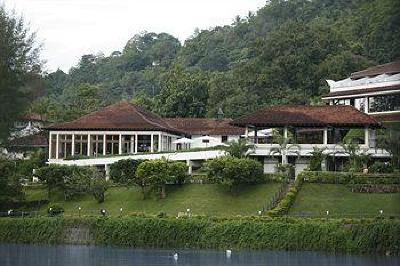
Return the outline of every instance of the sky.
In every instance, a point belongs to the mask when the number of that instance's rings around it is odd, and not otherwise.
[[[48,72],[54,71],[60,68],[65,71],[77,64],[81,56],[85,54],[95,54],[102,52],[107,56],[113,51],[117,50],[121,51],[126,43],[133,35],[144,31],[157,33],[166,32],[176,37],[182,42],[193,34],[195,28],[206,29],[216,26],[231,24],[237,15],[246,16],[249,11],[256,11],[265,4],[266,0],[1,0],[5,5],[7,10],[15,10],[18,15],[22,15],[29,24],[31,29],[37,32],[37,39],[43,46],[41,54],[42,59],[46,61],[45,68]]]

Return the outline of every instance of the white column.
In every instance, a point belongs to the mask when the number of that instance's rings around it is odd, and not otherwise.
[[[284,138],[287,139],[288,137],[288,129],[285,125],[283,132]]]
[[[87,152],[87,156],[90,156],[91,154],[91,134],[88,134],[88,139]]]
[[[134,152],[135,138],[134,134],[133,136],[132,134],[130,141],[130,153],[133,154]]]
[[[75,135],[73,132],[72,137],[72,141],[71,146],[72,144],[71,151],[73,157],[75,154]]]
[[[57,133],[56,136],[56,159],[59,159],[59,133]]]
[[[365,144],[368,148],[369,146],[369,130],[368,126],[366,127],[365,128]]]
[[[366,100],[364,100],[365,104],[364,107],[364,111],[365,113],[369,113],[369,104],[368,97],[363,98]]]
[[[188,167],[188,174],[191,175],[192,173],[192,164],[191,160],[187,160],[186,163]]]
[[[106,155],[106,134],[104,134],[103,137],[103,155]]]
[[[138,136],[139,135],[135,134],[135,151],[134,149],[135,155],[138,151]]]
[[[323,144],[326,145],[328,144],[328,129],[326,128],[324,128],[323,135]]]
[[[154,151],[154,144],[153,143],[154,139],[154,135],[152,133],[151,135],[151,143],[150,152],[153,153]]]
[[[247,139],[248,138],[249,130],[247,126],[245,128],[245,138]]]
[[[50,131],[49,136],[49,145],[48,158],[51,159],[53,158],[51,158],[52,144],[52,135]]]
[[[122,134],[119,134],[119,154],[122,154]]]
[[[110,165],[107,165],[106,163],[105,168],[105,178],[107,182],[110,178]]]
[[[158,136],[159,140],[158,146],[159,144],[159,150],[160,152],[163,151],[162,142],[162,135],[160,132]]]

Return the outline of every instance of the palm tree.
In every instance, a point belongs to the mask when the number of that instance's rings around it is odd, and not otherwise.
[[[392,157],[392,163],[395,169],[396,168],[400,168],[400,130],[398,130],[391,128],[393,129],[387,129],[377,136],[377,146],[389,152]]]
[[[291,144],[292,139],[291,138],[282,136],[280,133],[274,132],[273,133],[273,137],[274,143],[278,143],[279,147],[275,147],[270,149],[270,155],[280,155],[282,159],[281,160],[281,164],[287,164],[288,162],[287,157],[290,151],[293,150],[292,152],[300,156],[300,145],[296,144]]]
[[[225,152],[231,156],[239,158],[247,157],[250,154],[254,152],[254,146],[253,144],[249,144],[246,139],[240,139],[237,141],[233,141],[228,144],[230,145],[225,148]]]

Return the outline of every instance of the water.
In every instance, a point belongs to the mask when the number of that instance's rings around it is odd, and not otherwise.
[[[225,251],[201,250],[177,250],[178,254],[178,260],[173,258],[174,250],[131,249],[113,248],[108,247],[61,245],[57,246],[41,245],[7,244],[0,244],[0,266],[17,266],[21,265],[38,266],[48,266],[52,265],[61,266],[137,266],[174,266],[178,265],[187,266],[194,266],[213,265],[220,266],[227,265],[236,266],[240,265],[247,266],[258,266],[262,265],[271,266],[326,266],[369,266],[382,265],[389,266],[400,265],[400,257],[364,256],[336,255],[317,252],[297,252],[275,251],[232,251],[231,257],[227,258]]]

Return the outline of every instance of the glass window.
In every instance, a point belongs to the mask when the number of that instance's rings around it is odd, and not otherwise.
[[[159,136],[157,135],[153,135],[153,150],[154,152],[158,152],[159,150]]]
[[[103,150],[104,136],[102,135],[91,135],[91,150],[90,154],[93,156],[98,156],[99,154],[101,155],[103,154]]]
[[[223,143],[227,143],[228,141],[228,136],[221,136],[221,142]]]
[[[379,96],[369,97],[369,112],[378,112],[395,111],[399,111],[400,109],[400,94],[396,94],[392,95],[385,95]]]
[[[296,138],[296,143],[301,144],[323,144],[323,135],[324,129],[318,128],[297,128],[296,131],[296,135],[295,140]]]
[[[151,145],[151,135],[138,135],[138,152],[146,152],[150,151]]]

